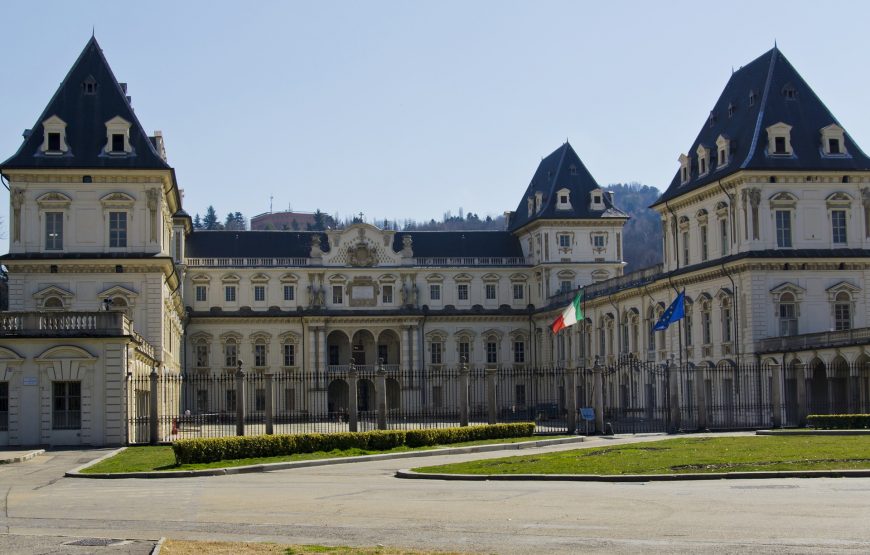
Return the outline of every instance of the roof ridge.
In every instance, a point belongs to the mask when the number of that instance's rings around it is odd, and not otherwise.
[[[761,101],[751,144],[747,156],[739,168],[743,169],[746,168],[750,161],[754,158],[764,114],[775,67],[777,54],[780,53],[775,46],[771,51],[771,59],[764,90]]]

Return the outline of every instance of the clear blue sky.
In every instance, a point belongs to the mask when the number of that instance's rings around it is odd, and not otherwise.
[[[662,188],[676,172],[678,155],[688,148],[732,71],[770,49],[774,40],[861,146],[870,148],[866,27],[870,17],[870,4],[838,2],[506,2],[483,2],[164,2],[4,2],[0,12],[5,23],[0,58],[3,80],[0,108],[0,155],[4,159],[18,149],[22,130],[31,127],[91,34],[92,25],[118,80],[128,82],[134,108],[147,131],[162,130],[191,215],[213,204],[221,216],[238,209],[248,217],[268,210],[271,195],[276,209],[322,210],[344,216],[363,211],[367,218],[428,219],[456,209],[494,215],[515,209],[539,160],[568,138],[599,183],[636,181]],[[3,194],[4,232],[8,215],[8,194]]]

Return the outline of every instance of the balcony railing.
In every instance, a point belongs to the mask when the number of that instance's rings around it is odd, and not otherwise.
[[[131,323],[124,313],[109,311],[93,312],[8,312],[0,313],[0,337],[19,336],[39,336],[46,337],[69,336],[112,336],[137,335],[131,328]]]
[[[870,343],[870,328],[858,328],[842,331],[834,331],[804,334],[799,335],[774,337],[761,340],[756,343],[756,351],[760,353],[773,352],[787,352],[853,345]]]
[[[189,267],[209,267],[232,268],[265,267],[291,267],[308,266],[310,259],[303,257],[281,258],[260,258],[238,257],[229,257],[225,258],[187,258],[186,262]]]
[[[416,257],[414,264],[417,266],[432,267],[471,266],[509,266],[526,265],[527,263],[524,257]]]

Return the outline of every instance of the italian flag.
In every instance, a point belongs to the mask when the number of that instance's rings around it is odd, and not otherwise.
[[[581,302],[582,302],[583,291],[581,290],[575,297],[571,304],[566,307],[560,316],[559,315],[550,327],[555,335],[557,333],[562,329],[575,324],[583,318],[583,314]]]

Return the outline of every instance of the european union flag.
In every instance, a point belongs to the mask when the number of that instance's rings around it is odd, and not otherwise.
[[[654,331],[662,331],[667,329],[670,324],[678,321],[685,317],[684,303],[685,291],[682,291],[665,311],[654,326]]]

